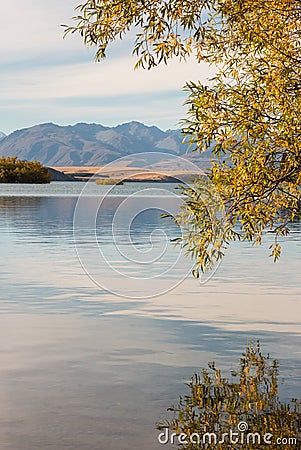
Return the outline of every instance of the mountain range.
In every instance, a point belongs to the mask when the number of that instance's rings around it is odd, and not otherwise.
[[[6,134],[0,131],[0,141],[4,139],[6,136]]]
[[[0,156],[14,156],[31,161],[36,160],[47,166],[101,166],[124,156],[142,152],[164,152],[182,156],[187,150],[187,146],[182,144],[181,132],[177,130],[162,131],[157,126],[147,126],[139,122],[134,121],[113,127],[109,127],[98,124],[79,123],[72,126],[61,126],[51,123],[46,123],[15,131],[8,136],[0,134]]]

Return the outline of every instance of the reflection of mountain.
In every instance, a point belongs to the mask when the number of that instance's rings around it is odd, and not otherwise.
[[[113,127],[106,127],[101,125],[80,123],[73,126],[59,126],[52,123],[42,124],[13,132],[2,140],[0,150],[0,155],[7,156],[17,155],[20,159],[37,160],[44,164],[52,166],[77,166],[88,165],[95,166],[104,164],[124,156],[142,152],[162,152],[180,155],[184,154],[187,148],[182,142],[182,137],[179,130],[169,130],[165,132],[154,126],[150,127],[138,122],[131,122]]]
[[[19,234],[22,229],[22,239],[26,240],[26,236],[35,236],[37,242],[43,243],[44,239],[54,241],[61,238],[72,236],[74,213],[77,201],[75,197],[0,197],[0,230],[3,223],[8,224],[10,229]],[[107,197],[103,202],[97,198],[87,198],[77,206],[78,211],[76,227],[81,230],[83,236],[90,240],[94,235],[95,218],[98,238],[110,237],[108,243],[112,244],[112,223],[117,210],[125,198],[121,197]],[[126,208],[129,217],[122,215],[126,225],[128,219],[134,218],[130,231],[134,239],[149,234],[156,228],[162,228],[175,234],[178,228],[171,222],[160,218],[160,214],[166,210],[166,198],[159,199],[154,196],[156,207],[147,211],[143,211],[146,200],[141,198],[141,205],[142,213],[135,217],[135,208],[136,202]],[[122,220],[121,228],[116,230],[124,233],[124,224]]]
[[[26,239],[27,235],[34,235],[38,241],[40,237],[47,237],[48,239],[57,238],[66,234],[66,232],[72,230],[72,222],[74,210],[76,202],[76,198],[29,197],[0,197],[0,226],[4,221],[8,224],[10,229],[15,231],[19,234],[22,229],[22,239]]]

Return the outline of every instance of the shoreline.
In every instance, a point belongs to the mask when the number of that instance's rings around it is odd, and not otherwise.
[[[154,167],[114,167],[109,168],[105,166],[54,166],[50,168],[71,177],[76,181],[86,181],[95,176],[95,180],[117,179],[124,182],[175,182],[175,183],[191,181],[200,176],[204,172],[200,171],[200,173],[181,170],[164,170],[160,169],[158,170]]]

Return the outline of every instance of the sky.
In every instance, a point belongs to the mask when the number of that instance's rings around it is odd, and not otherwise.
[[[1,60],[0,83],[0,130],[8,134],[14,130],[32,126],[39,123],[52,122],[62,125],[73,124],[80,122],[99,123],[108,126],[112,126],[133,120],[141,121],[147,125],[156,125],[162,129],[177,128],[179,122],[185,115],[186,108],[183,104],[187,95],[183,90],[186,81],[192,80],[204,82],[214,74],[212,69],[191,59],[186,63],[180,63],[176,60],[149,71],[134,69],[136,58],[132,56],[133,35],[113,44],[109,50],[107,59],[99,63],[94,62],[94,50],[85,47],[79,36],[71,35],[64,39],[62,24],[72,24],[74,9],[80,0],[53,0],[45,2],[38,0],[11,0],[1,5],[0,49]]]

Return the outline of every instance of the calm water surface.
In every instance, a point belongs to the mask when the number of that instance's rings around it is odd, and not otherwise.
[[[0,448],[18,450],[63,449],[84,450],[103,449],[122,450],[159,449],[155,422],[166,416],[165,409],[186,391],[183,382],[213,359],[228,373],[234,366],[249,339],[261,339],[264,352],[280,360],[281,380],[281,397],[285,400],[295,396],[301,397],[301,288],[300,283],[301,223],[293,224],[291,235],[283,241],[283,254],[277,266],[267,256],[271,236],[267,235],[262,248],[254,249],[249,244],[235,244],[230,248],[224,261],[211,280],[202,286],[190,276],[167,294],[149,298],[142,298],[157,283],[173,283],[181,275],[179,267],[165,274],[163,279],[150,278],[174,262],[178,249],[167,248],[164,262],[137,265],[133,258],[123,259],[116,252],[116,243],[112,238],[112,218],[126,197],[140,190],[141,213],[136,216],[130,230],[131,242],[121,221],[114,232],[125,255],[134,248],[144,258],[166,236],[173,237],[178,233],[171,223],[160,219],[158,214],[172,206],[174,199],[166,195],[160,197],[158,189],[174,191],[174,185],[140,185],[131,183],[121,186],[106,198],[96,219],[95,228],[91,227],[90,213],[95,211],[95,205],[108,190],[108,186],[90,186],[84,207],[78,211],[77,224],[80,252],[86,251],[85,261],[94,278],[129,295],[125,298],[111,294],[97,285],[84,271],[78,259],[73,236],[73,219],[77,198],[85,184],[79,183],[53,183],[49,186],[0,185],[1,300],[0,305]],[[122,276],[108,268],[95,254],[96,241],[105,256],[115,263]],[[149,209],[149,198],[155,199],[154,207]],[[133,276],[143,279],[143,283],[133,281]]]

